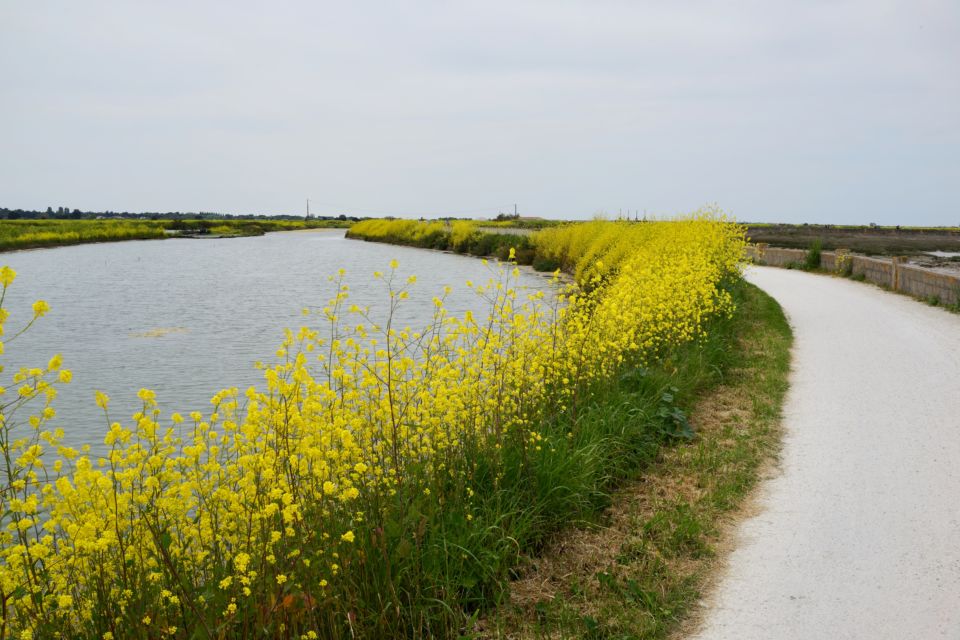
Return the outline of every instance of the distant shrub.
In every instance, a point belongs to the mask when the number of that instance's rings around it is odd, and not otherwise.
[[[537,271],[546,272],[553,272],[560,268],[560,264],[557,260],[540,256],[539,255],[534,257],[532,264],[533,268]]]

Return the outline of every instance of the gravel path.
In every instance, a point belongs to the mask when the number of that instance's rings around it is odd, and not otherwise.
[[[761,487],[756,514],[739,526],[735,548],[712,596],[708,597],[700,639],[747,639],[960,638],[960,317],[869,285],[831,277],[775,268],[751,267],[747,279],[773,296],[785,309],[795,333],[791,386],[785,405],[785,437],[780,470]]]

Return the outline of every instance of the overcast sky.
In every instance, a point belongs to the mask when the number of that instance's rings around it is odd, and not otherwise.
[[[85,2],[2,2],[0,14],[0,206],[15,208],[69,207],[92,210],[302,213],[308,196],[315,214],[492,216],[518,205],[521,214],[572,219],[633,210],[668,216],[715,203],[745,221],[960,225],[960,3],[955,0],[760,1],[754,2],[643,1],[323,2]]]

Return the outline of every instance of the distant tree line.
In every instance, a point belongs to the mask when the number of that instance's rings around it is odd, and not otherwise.
[[[49,207],[44,211],[17,209],[0,208],[0,219],[58,219],[71,220],[94,219],[127,219],[170,220],[188,219],[195,220],[265,220],[304,220],[304,215],[229,214],[210,212],[147,212],[83,211],[61,206],[56,208]],[[338,216],[321,216],[309,215],[310,220],[326,220],[357,221],[362,218],[342,214]]]

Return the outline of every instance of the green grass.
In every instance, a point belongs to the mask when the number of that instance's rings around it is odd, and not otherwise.
[[[266,232],[313,228],[342,227],[343,223],[336,221],[314,221],[232,220],[181,220],[177,221],[127,220],[108,219],[104,220],[0,220],[0,251],[59,246],[88,243],[167,238],[167,230],[200,235],[240,236],[261,235]]]
[[[611,489],[653,463],[662,444],[675,441],[680,433],[676,424],[684,418],[677,405],[690,402],[698,387],[723,368],[722,332],[704,343],[687,345],[656,367],[626,370],[615,383],[596,387],[586,408],[576,416],[563,414],[537,428],[544,438],[544,445],[538,452],[520,442],[504,442],[501,462],[484,472],[488,459],[472,457],[470,475],[477,479],[471,495],[462,495],[462,501],[473,506],[473,519],[467,522],[459,509],[443,510],[429,497],[419,496],[416,492],[398,491],[404,502],[389,506],[385,522],[403,523],[385,532],[378,546],[367,551],[390,560],[382,574],[366,576],[382,595],[367,601],[396,598],[405,619],[391,619],[375,608],[358,612],[358,619],[372,622],[357,637],[470,637],[475,617],[507,602],[510,581],[522,554],[536,554],[572,521],[593,521],[611,502]],[[441,607],[435,600],[435,593],[446,593]]]
[[[610,475],[598,487],[596,505],[611,505],[601,519],[584,512],[571,514],[581,525],[555,536],[542,554],[527,556],[528,567],[512,586],[513,595],[488,622],[484,637],[541,638],[665,638],[684,624],[708,577],[727,521],[757,482],[760,468],[774,457],[779,445],[779,418],[789,370],[790,329],[777,303],[754,287],[741,283],[734,288],[740,306],[734,318],[714,328],[712,336],[700,345],[687,347],[659,368],[638,375],[627,375],[579,419],[597,425],[595,431],[614,441]],[[690,442],[657,436],[658,394],[671,387],[679,388],[673,399],[678,406],[695,407],[691,418],[698,435]],[[647,424],[645,436],[635,432],[636,424]],[[594,464],[607,464],[600,453]]]
[[[484,455],[467,455],[459,467],[428,481],[413,467],[392,501],[363,516],[377,534],[356,537],[362,557],[377,557],[377,562],[353,564],[343,578],[355,581],[353,638],[478,638],[540,630],[548,635],[560,627],[571,637],[589,637],[593,618],[601,634],[612,624],[604,612],[579,613],[578,600],[587,597],[607,612],[630,606],[631,613],[645,618],[652,609],[656,615],[652,629],[668,629],[697,595],[694,581],[674,570],[673,564],[688,557],[709,559],[719,514],[734,507],[756,479],[756,468],[775,451],[777,414],[785,383],[789,331],[777,305],[750,285],[740,282],[728,285],[740,308],[732,319],[715,319],[706,338],[675,348],[654,365],[624,367],[614,380],[595,384],[574,412],[560,412],[536,426],[543,444],[534,448],[524,439],[505,438],[496,460]],[[625,565],[646,567],[645,571],[622,575],[616,561],[576,577],[564,599],[519,605],[513,599],[531,563],[537,563],[571,532],[571,522],[589,530],[606,524],[608,510],[621,508],[624,489],[665,479],[682,481],[691,467],[700,471],[703,481],[713,487],[704,504],[673,496],[663,508],[629,525],[636,537],[615,549]],[[738,425],[728,425],[723,439],[735,442],[733,450],[724,449],[713,432],[690,433],[688,413],[704,396],[748,377],[752,394],[738,398],[747,413],[766,412],[751,422],[752,431],[741,433]],[[662,461],[680,451],[690,458],[688,464],[664,467]],[[442,481],[434,495],[445,495],[446,507],[421,488]],[[472,487],[463,486],[464,477],[472,477]],[[764,385],[755,379],[768,370]],[[762,355],[754,352],[771,345]]]
[[[921,300],[930,306],[937,307],[953,313],[960,314],[960,292],[957,295],[958,302],[954,303],[947,303],[941,300],[939,296],[929,296]]]

